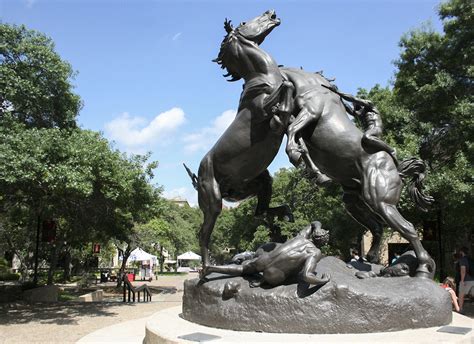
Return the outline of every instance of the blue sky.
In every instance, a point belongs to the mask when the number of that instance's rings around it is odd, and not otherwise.
[[[196,172],[200,160],[234,117],[243,82],[228,83],[222,76],[223,71],[211,60],[216,57],[224,34],[223,21],[227,17],[236,24],[259,15],[268,9],[275,9],[282,22],[267,38],[261,47],[272,55],[279,64],[315,71],[323,70],[326,77],[335,77],[337,86],[345,92],[356,93],[358,87],[371,88],[376,84],[389,85],[395,70],[393,62],[399,55],[398,41],[403,34],[430,21],[436,30],[442,28],[435,11],[440,1],[422,0],[407,0],[259,1],[200,1],[24,0],[0,0],[0,18],[3,23],[21,24],[44,33],[55,41],[57,51],[78,73],[72,83],[85,104],[78,119],[81,127],[103,132],[120,150],[138,153],[153,151],[152,159],[160,161],[154,182],[165,187],[165,196],[181,195],[196,203],[196,195],[181,164],[185,162]],[[270,167],[271,172],[290,165],[283,150]]]

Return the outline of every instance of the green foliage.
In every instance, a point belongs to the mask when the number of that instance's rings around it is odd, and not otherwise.
[[[34,127],[74,127],[76,117],[81,107],[80,97],[72,92],[72,86],[70,81],[74,75],[70,64],[62,60],[54,50],[54,44],[51,39],[38,32],[27,29],[23,26],[13,26],[0,23],[0,91],[0,120],[7,115],[12,117],[21,122]]]
[[[15,281],[19,280],[20,276],[19,274],[7,272],[2,272],[4,273],[0,273],[0,281]]]
[[[7,262],[4,258],[0,258],[0,273],[4,273],[8,271],[9,269]]]
[[[430,145],[426,157],[431,168],[430,174],[426,184],[427,189],[436,199],[436,208],[427,216],[445,231],[443,241],[447,246],[447,251],[454,249],[455,245],[465,244],[472,232],[472,217],[469,212],[474,208],[472,183],[474,155],[472,139],[474,135],[474,91],[473,87],[474,69],[474,12],[472,0],[452,0],[440,5],[439,14],[443,22],[444,33],[438,33],[429,28],[423,28],[412,31],[403,37],[400,43],[402,51],[399,59],[396,63],[399,69],[396,75],[394,92],[397,101],[413,113],[413,122],[422,122],[421,130],[413,131],[428,142],[437,142]],[[435,129],[445,128],[446,132],[442,135],[436,134]]]
[[[362,228],[345,213],[341,197],[342,192],[336,184],[326,188],[318,188],[315,182],[307,178],[303,169],[289,168],[291,169],[281,169],[274,175],[273,188],[272,206],[277,206],[283,204],[289,205],[293,212],[295,222],[291,223],[278,220],[274,223],[280,227],[282,234],[288,238],[292,237],[311,222],[317,220],[321,222],[324,228],[330,230],[330,244],[324,248],[325,252],[348,252],[350,246],[354,244]],[[247,250],[255,251],[261,244],[270,241],[269,229],[265,226],[263,221],[254,217],[256,198],[241,203],[236,208],[224,209],[217,221],[211,240],[211,251],[214,258],[219,257],[223,260],[229,259],[231,255],[222,257],[224,249],[232,249],[239,252]]]
[[[157,249],[158,245],[166,249],[171,256],[176,256],[189,250],[198,251],[197,233],[201,222],[201,213],[199,209],[188,207],[181,207],[169,201],[161,200],[159,213],[147,223],[137,225],[136,229],[139,237],[139,246],[144,249],[155,254],[160,254],[160,250]]]
[[[428,27],[411,31],[402,38],[400,44],[402,51],[400,57],[396,63],[398,69],[395,82],[395,93],[400,103],[413,112],[417,120],[426,124],[425,131],[419,134],[426,135],[431,128],[439,128],[447,124],[451,129],[449,135],[444,138],[445,143],[449,142],[449,147],[445,147],[450,155],[454,155],[457,151],[468,151],[472,163],[472,141],[474,125],[473,85],[474,71],[474,13],[472,0],[453,0],[442,4],[439,9],[440,18],[443,20],[444,34],[438,33]]]
[[[26,266],[31,266],[28,256],[28,252],[34,252],[36,225],[46,219],[55,219],[57,225],[56,242],[41,246],[41,256],[49,260],[58,255],[64,248],[64,242],[69,247],[78,247],[91,242],[105,242],[112,238],[127,239],[135,223],[146,222],[155,212],[155,203],[161,190],[152,186],[150,182],[151,170],[155,163],[146,166],[147,156],[139,156],[127,157],[118,151],[112,149],[107,141],[98,133],[81,129],[31,128],[15,121],[4,121],[0,127],[0,196],[0,236],[11,251],[16,253]]]
[[[325,229],[330,230],[330,238],[328,251],[336,249],[343,252],[349,252],[349,248],[355,244],[358,236],[364,229],[349,216],[345,211],[341,196],[342,190],[339,185],[333,184],[323,188],[318,187],[314,180],[308,178],[304,169],[300,168],[296,169],[293,168],[289,169],[282,169],[275,174],[273,204],[288,204],[293,211],[295,222],[291,223],[278,222],[287,236],[292,237],[298,233],[301,229],[313,221],[320,221]]]

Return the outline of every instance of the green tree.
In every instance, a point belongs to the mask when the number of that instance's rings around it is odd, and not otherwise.
[[[473,167],[474,107],[473,101],[474,93],[473,87],[474,69],[474,14],[472,1],[466,0],[452,0],[440,5],[439,14],[443,22],[443,34],[426,27],[409,32],[401,40],[400,45],[402,49],[400,57],[396,63],[398,70],[396,74],[394,91],[398,102],[411,111],[418,126],[416,132],[422,139],[420,152],[430,165],[431,171],[427,184],[427,190],[437,199],[436,208],[430,213],[431,219],[437,225],[441,253],[444,257],[458,244],[469,242],[472,234],[472,218],[469,211],[474,207],[472,185]]]
[[[16,246],[21,247],[27,240],[21,238],[31,238],[33,233],[37,233],[44,220],[55,219],[57,224],[56,240],[51,245],[50,267],[54,268],[57,255],[66,241],[69,246],[80,245],[94,241],[105,241],[112,237],[123,239],[127,237],[134,224],[147,221],[153,208],[153,204],[160,191],[150,184],[151,171],[157,164],[153,163],[147,168],[143,167],[147,158],[139,156],[127,158],[119,152],[111,149],[107,141],[97,133],[78,129],[67,131],[59,129],[31,128],[11,120],[8,125],[0,125],[0,195],[0,211],[5,221],[1,228],[4,236],[18,239]],[[30,247],[25,247],[25,254],[35,250]],[[11,231],[22,233],[17,236],[10,236]]]
[[[54,44],[51,39],[38,32],[30,30],[23,26],[13,26],[6,24],[0,24],[0,120],[8,115],[29,126],[42,127],[72,127],[76,126],[75,119],[81,107],[80,98],[72,90],[71,80],[74,75],[71,65],[61,59],[54,49]]]

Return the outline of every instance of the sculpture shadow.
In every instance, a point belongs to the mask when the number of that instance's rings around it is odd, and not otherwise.
[[[94,302],[88,303],[72,302],[40,303],[30,304],[23,302],[17,302],[0,305],[0,325],[21,324],[39,323],[40,324],[73,325],[78,325],[81,318],[86,317],[113,317],[118,315],[117,310],[118,307],[134,307],[135,304],[122,303],[118,302]]]
[[[351,266],[355,269],[359,271],[372,271],[372,264],[358,260],[356,261],[352,261],[347,264],[347,265]]]
[[[316,285],[312,287],[310,287],[310,284],[306,282],[302,281],[300,281],[297,286],[297,296],[300,298],[304,298],[309,296],[313,294],[323,287],[325,285]]]

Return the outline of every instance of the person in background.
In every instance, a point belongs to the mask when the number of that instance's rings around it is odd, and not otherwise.
[[[350,261],[352,262],[361,260],[360,259],[359,255],[358,251],[359,250],[353,249],[351,253],[351,259]]]
[[[450,295],[452,303],[456,311],[456,312],[460,312],[460,306],[459,306],[455,291],[454,279],[451,277],[447,277],[441,285],[441,287],[447,291]]]
[[[463,312],[464,299],[466,294],[469,294],[471,288],[474,287],[474,279],[472,275],[474,271],[470,271],[470,259],[468,256],[468,250],[466,247],[462,247],[459,251],[459,261],[460,273],[459,296],[459,302],[460,312]]]

